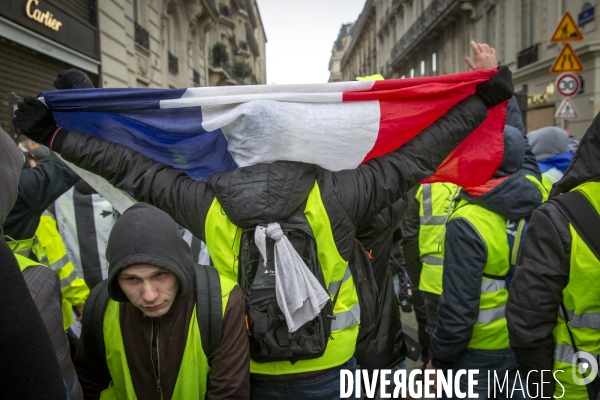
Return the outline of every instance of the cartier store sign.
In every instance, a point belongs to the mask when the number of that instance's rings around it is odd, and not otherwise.
[[[49,11],[44,12],[39,9],[31,7],[34,5],[37,6],[39,5],[39,0],[28,0],[26,4],[25,10],[28,17],[53,30],[58,31],[62,25],[62,22],[54,18],[54,15]]]
[[[60,0],[0,0],[0,16],[9,20],[27,29],[97,60],[99,60],[98,31],[96,26],[69,11],[69,5]],[[87,4],[88,0],[81,0]]]

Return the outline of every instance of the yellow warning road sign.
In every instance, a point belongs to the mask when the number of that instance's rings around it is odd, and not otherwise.
[[[550,70],[551,73],[555,73],[557,74],[565,72],[582,72],[584,69],[582,63],[568,42],[564,47],[559,55],[556,59],[553,65]]]
[[[563,15],[563,16],[555,31],[550,40],[552,42],[563,42],[578,41],[582,41],[584,38],[582,34],[577,25],[568,11]]]

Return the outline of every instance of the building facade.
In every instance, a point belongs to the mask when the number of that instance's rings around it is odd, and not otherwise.
[[[343,24],[338,35],[337,39],[334,43],[332,50],[332,55],[330,59],[329,67],[330,75],[329,82],[338,82],[343,80],[341,71],[340,67],[341,61],[351,41],[351,36],[350,34],[352,30],[353,24],[351,23],[349,24]]]
[[[600,108],[600,49],[600,26],[594,12],[599,0],[471,0],[367,0],[362,12],[350,33],[352,40],[340,63],[342,80],[352,80],[356,76],[379,73],[388,78],[406,78],[447,74],[469,70],[463,58],[472,55],[469,41],[485,42],[496,48],[499,62],[512,70],[516,93],[529,131],[550,125],[565,127],[574,136],[581,137]],[[585,41],[570,43],[584,65],[584,72],[579,73],[584,88],[572,99],[581,117],[571,121],[555,120],[554,115],[562,100],[555,89],[554,82],[558,75],[548,72],[562,48],[562,44],[550,43],[550,38],[565,11],[570,12],[575,20],[582,19],[581,29]],[[373,46],[375,55],[368,52]],[[375,41],[371,36],[375,31]]]
[[[266,84],[266,58],[265,53],[266,37],[256,0],[104,0],[99,2],[99,25],[102,66],[101,79],[104,87],[136,87],[169,88],[247,84]]]
[[[54,89],[53,82],[59,72],[66,69],[75,67],[85,71],[94,83],[98,85],[100,70],[100,50],[97,23],[97,0],[2,0],[0,4],[0,80],[0,126],[16,140],[20,137],[11,122],[16,104],[23,96],[36,95],[42,91]]]

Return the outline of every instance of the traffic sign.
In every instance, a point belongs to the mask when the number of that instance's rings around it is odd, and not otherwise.
[[[561,52],[555,61],[550,71],[552,73],[575,72],[582,72],[584,69],[582,63],[568,42],[563,48]]]
[[[582,41],[584,39],[583,35],[569,12],[567,11],[563,16],[555,31],[550,40],[550,41],[554,43],[559,42]]]
[[[572,98],[566,97],[568,98],[564,98],[555,115],[555,119],[571,120],[579,118],[579,113],[571,99]]]
[[[570,73],[564,73],[557,78],[555,82],[555,86],[559,94],[564,97],[570,97],[575,95],[579,93],[580,87],[580,82],[577,75]]]

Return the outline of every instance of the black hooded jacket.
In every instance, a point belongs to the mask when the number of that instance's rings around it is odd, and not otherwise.
[[[530,382],[541,382],[540,370],[553,370],[554,354],[554,341],[552,333],[557,323],[558,310],[562,299],[562,293],[569,281],[571,249],[572,240],[568,222],[552,202],[547,202],[534,211],[530,221],[510,291],[506,312],[511,347],[516,354],[522,376],[532,371]],[[570,165],[562,179],[556,183],[550,195],[551,198],[571,190],[583,183],[600,180],[600,114],[598,114],[587,131]],[[543,396],[552,396],[555,382],[546,372]],[[535,394],[536,388],[531,386],[531,392]]]
[[[109,270],[107,287],[110,298],[120,303],[120,327],[123,334],[123,342],[133,385],[138,399],[171,399],[174,390],[186,346],[188,333],[194,306],[198,308],[206,305],[196,303],[194,263],[190,248],[180,234],[178,225],[164,212],[143,202],[129,208],[119,219],[111,232],[107,247],[107,259],[109,263]],[[237,285],[230,293],[222,323],[222,341],[213,354],[206,399],[246,399],[249,394],[249,346],[244,319],[244,304],[242,292]],[[179,291],[168,312],[157,318],[147,317],[131,303],[121,288],[117,279],[120,272],[133,264],[145,264],[166,269],[176,275],[179,285]],[[90,348],[92,337],[85,336],[85,330],[81,337],[75,360],[75,365],[86,399],[97,399],[102,390],[107,388],[111,380],[106,364],[106,359],[94,354],[85,353]],[[157,338],[154,359],[151,351],[154,334]],[[161,382],[162,393],[157,392],[157,379]],[[88,301],[85,307],[95,307]],[[84,327],[90,322],[83,320]],[[91,316],[85,314],[84,319]]]
[[[479,234],[469,222],[461,217],[449,221],[446,227],[444,253],[443,292],[440,299],[436,329],[431,338],[430,347],[433,364],[436,368],[450,369],[467,349],[472,337],[473,327],[478,318],[482,275],[488,257],[486,245]],[[525,176],[529,175],[541,182],[541,176],[535,159],[524,136],[524,129],[517,109],[512,108],[513,115],[509,112],[505,129],[505,153],[501,167],[494,178],[505,178],[501,183],[487,190],[485,185],[478,191],[484,193],[473,197],[466,190],[461,190],[459,197],[467,201],[470,206],[474,205],[487,209],[508,219],[515,220],[530,216],[534,209],[542,203],[544,193]],[[506,231],[502,230],[497,234],[506,236]]]

